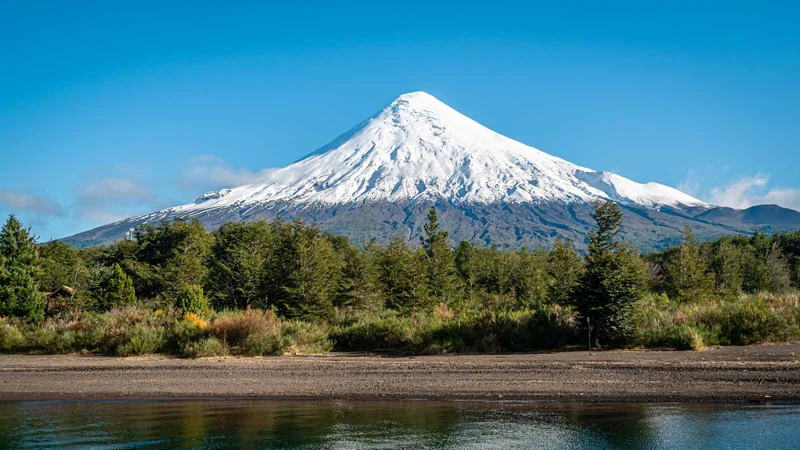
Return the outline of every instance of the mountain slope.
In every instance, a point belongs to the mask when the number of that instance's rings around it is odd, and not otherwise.
[[[396,231],[415,239],[425,207],[432,202],[449,211],[454,238],[515,246],[543,244],[559,236],[581,240],[591,222],[587,212],[594,201],[611,200],[621,203],[631,212],[626,231],[638,247],[656,247],[675,238],[686,224],[700,228],[701,234],[713,235],[750,230],[735,220],[720,225],[699,216],[713,207],[671,187],[655,183],[641,184],[612,173],[592,171],[495,133],[422,91],[402,95],[372,117],[294,164],[269,172],[260,183],[209,192],[194,202],[120,222],[68,238],[79,245],[103,243],[121,238],[125,230],[138,223],[184,216],[196,217],[210,229],[227,221],[277,217],[302,218],[353,237],[386,239]]]
[[[262,183],[206,194],[194,203],[175,208],[176,212],[189,212],[219,207],[285,201],[300,204],[343,204],[360,202],[445,199],[449,202],[476,203],[510,202],[515,203],[550,201],[576,202],[609,199],[646,206],[667,205],[704,205],[700,201],[672,188],[654,183],[640,184],[614,174],[598,172],[578,166],[498,134],[463,115],[426,93],[416,92],[400,96],[376,115],[337,139],[288,167],[271,172]]]

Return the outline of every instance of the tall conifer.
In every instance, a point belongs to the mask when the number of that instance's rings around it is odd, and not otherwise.
[[[599,227],[589,232],[589,249],[586,259],[586,270],[581,278],[579,288],[576,292],[574,301],[582,315],[590,320],[596,331],[593,335],[603,344],[616,345],[623,345],[629,342],[634,332],[634,303],[644,294],[646,287],[646,276],[643,263],[636,253],[618,240],[623,214],[618,205],[612,202],[608,202],[596,205],[593,217]]]
[[[25,229],[15,216],[10,215],[0,232],[0,316],[8,316],[25,318],[35,321],[43,320],[45,304],[44,296],[39,292],[39,287],[36,281],[38,277],[38,256],[35,238],[31,233],[29,229]]]

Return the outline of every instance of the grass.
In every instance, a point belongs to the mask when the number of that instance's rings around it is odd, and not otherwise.
[[[576,324],[575,315],[570,309],[557,306],[541,306],[536,309],[521,311],[506,311],[468,312],[456,315],[451,313],[415,314],[401,316],[391,311],[385,311],[375,315],[360,317],[356,321],[332,327],[331,335],[340,350],[387,351],[401,353],[457,353],[461,352],[486,353],[501,351],[522,351],[561,348],[577,344],[580,338],[580,331]]]
[[[800,298],[796,293],[780,296],[765,293],[752,295],[742,295],[738,299],[691,304],[679,304],[672,302],[665,296],[649,296],[640,303],[637,328],[638,332],[637,343],[645,347],[667,347],[681,349],[699,350],[711,345],[744,345],[769,342],[783,342],[800,338]]]
[[[511,352],[580,347],[586,341],[585,331],[572,309],[553,305],[544,305],[521,311],[469,310],[455,312],[442,304],[425,313],[400,314],[393,310],[371,311],[337,310],[329,322],[310,322],[282,319],[271,310],[254,309],[184,314],[176,309],[161,310],[136,305],[100,313],[85,312],[61,314],[36,325],[15,319],[0,318],[0,352],[53,354],[78,353],[126,356],[162,353],[194,358],[229,355],[256,356],[288,354],[321,354],[335,349],[345,351],[376,351],[402,354],[475,353]],[[685,350],[702,350],[709,346],[781,342],[800,339],[800,295],[792,293],[779,296],[768,294],[746,295],[730,300],[678,304],[661,295],[648,295],[637,304],[637,335],[631,345],[647,348],[671,348]]]
[[[175,310],[155,310],[140,306],[132,306],[101,313],[86,313],[64,314],[37,324],[0,318],[0,351],[8,353],[39,353],[43,354],[92,353],[119,356],[129,356],[159,353],[174,354],[192,358],[233,354],[247,356],[284,354],[323,353],[331,350],[327,327],[303,322],[281,320],[272,311],[252,310],[211,313],[205,317],[192,312],[184,315]]]

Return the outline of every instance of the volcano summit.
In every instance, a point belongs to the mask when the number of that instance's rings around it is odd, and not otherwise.
[[[477,244],[516,247],[546,245],[558,237],[570,239],[580,248],[592,223],[590,215],[594,201],[617,201],[626,211],[624,235],[635,246],[643,249],[658,248],[675,242],[684,226],[691,226],[702,239],[722,234],[788,228],[800,225],[800,213],[781,208],[780,214],[759,214],[758,210],[748,214],[709,205],[674,188],[655,183],[638,183],[615,174],[581,167],[494,132],[453,109],[425,92],[404,93],[376,114],[328,144],[287,167],[268,172],[259,183],[206,193],[190,203],[106,225],[65,239],[80,245],[102,244],[121,239],[127,229],[142,223],[182,217],[195,217],[210,230],[230,221],[297,217],[358,241],[375,238],[383,242],[397,232],[413,240],[420,232],[428,206],[436,204],[442,225],[450,231],[453,241],[466,240]]]

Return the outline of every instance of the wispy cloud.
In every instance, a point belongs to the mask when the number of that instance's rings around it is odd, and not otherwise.
[[[776,204],[783,207],[800,210],[800,189],[796,188],[776,187],[770,187],[770,176],[766,174],[759,174],[737,178],[729,182],[711,187],[704,192],[702,182],[690,172],[686,180],[679,185],[679,189],[692,195],[698,196],[714,204],[739,209],[747,208],[755,205],[770,204]]]
[[[185,189],[196,190],[215,189],[223,187],[232,187],[263,182],[268,179],[275,169],[265,169],[258,171],[252,171],[245,169],[233,169],[220,158],[214,155],[200,155],[190,159],[188,166],[177,179],[178,185]]]
[[[138,180],[126,178],[106,178],[96,182],[84,184],[80,189],[78,197],[81,202],[123,202],[140,201],[152,199],[154,195],[151,189]]]
[[[113,222],[155,210],[161,201],[159,196],[144,182],[136,178],[121,176],[116,176],[85,182],[78,187],[75,203],[75,211],[82,218],[94,224],[101,224]]]
[[[4,190],[0,190],[0,205],[8,208],[12,210],[28,212],[44,216],[55,216],[59,217],[64,215],[64,210],[59,204],[43,197],[24,192]]]

